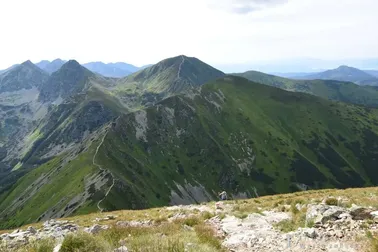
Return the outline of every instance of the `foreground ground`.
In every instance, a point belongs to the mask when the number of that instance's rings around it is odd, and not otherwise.
[[[198,252],[215,251],[364,251],[378,252],[378,187],[356,189],[307,191],[290,194],[269,196],[245,200],[234,200],[217,203],[213,202],[199,205],[177,206],[136,211],[120,211],[105,213],[98,213],[39,223],[15,230],[0,231],[0,251],[149,251],[194,251]]]

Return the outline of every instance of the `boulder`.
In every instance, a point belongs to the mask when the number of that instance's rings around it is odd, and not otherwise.
[[[334,221],[340,218],[340,216],[348,216],[345,214],[348,214],[346,209],[336,206],[328,206],[327,210],[326,210],[323,212],[322,212],[325,208],[322,209],[322,211],[318,211],[318,215],[316,217],[314,221],[315,224],[323,224],[327,222],[328,221]],[[310,213],[309,216],[313,216],[313,213]]]
[[[309,221],[309,219],[313,219],[320,215],[321,215],[327,210],[331,207],[330,206],[322,204],[318,205],[309,205],[306,213],[306,217]]]
[[[372,210],[364,207],[356,206],[352,206],[350,209],[350,215],[351,215],[353,220],[360,220],[371,219],[374,217],[371,214]]]
[[[332,206],[322,214],[326,221],[330,220],[334,220],[338,219],[340,215],[345,213],[348,211],[345,209],[340,207],[334,206]]]
[[[37,231],[34,227],[30,226],[27,228],[27,231],[31,233],[32,234],[36,234],[37,232]]]

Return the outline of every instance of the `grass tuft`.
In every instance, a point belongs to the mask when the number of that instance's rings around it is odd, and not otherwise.
[[[325,200],[325,204],[327,205],[331,205],[336,206],[338,205],[338,201],[337,199],[332,197],[333,198],[328,198]]]
[[[203,243],[209,244],[209,245],[218,250],[222,250],[222,246],[220,241],[216,236],[216,235],[214,231],[211,227],[204,225],[199,225],[195,227],[195,231],[200,242]]]
[[[61,247],[60,252],[76,252],[80,251],[80,252],[111,251],[111,245],[104,239],[102,237],[89,234],[85,233],[80,233],[73,235],[73,234],[66,236],[63,242]]]

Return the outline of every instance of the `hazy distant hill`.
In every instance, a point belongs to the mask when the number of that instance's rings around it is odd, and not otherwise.
[[[39,62],[35,64],[42,69],[50,74],[60,69],[62,65],[66,63],[66,60],[56,59],[51,62],[46,60]]]
[[[102,62],[91,62],[89,63],[83,64],[83,66],[92,71],[108,77],[124,77],[139,70],[139,68],[133,65],[125,63],[120,62],[116,63],[110,63],[106,64]]]
[[[378,70],[365,70],[366,73],[367,71],[367,73],[376,77],[378,77]]]
[[[369,85],[374,86],[378,85],[378,78],[377,78],[370,74],[366,72],[359,69],[347,66],[340,66],[338,68],[310,75],[304,76],[303,75],[302,79],[314,79],[333,80],[353,82],[360,85]]]

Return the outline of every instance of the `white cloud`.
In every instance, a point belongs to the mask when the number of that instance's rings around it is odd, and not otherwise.
[[[378,57],[378,35],[374,26],[378,23],[376,12],[378,8],[378,0],[273,0],[269,1],[255,0],[194,0],[190,1],[176,0],[109,0],[105,1],[99,0],[32,0],[8,0],[2,2],[0,52],[0,69],[27,59],[34,60],[61,58],[66,59],[74,58],[83,63],[90,61],[99,60],[107,62],[122,61],[138,65],[154,63],[164,58],[181,54],[197,57],[209,63],[216,65],[307,57],[330,59]]]

